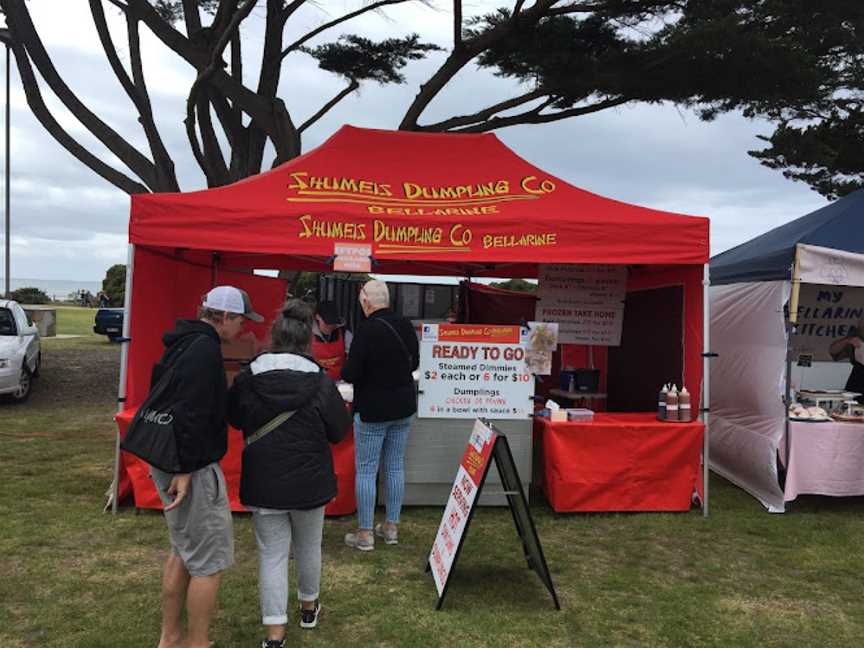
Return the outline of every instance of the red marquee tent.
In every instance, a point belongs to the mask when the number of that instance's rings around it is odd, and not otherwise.
[[[625,264],[633,268],[629,282],[636,288],[683,284],[685,299],[685,369],[689,384],[697,385],[702,374],[703,330],[703,267],[709,256],[709,219],[647,209],[598,196],[565,183],[520,158],[491,134],[431,134],[383,131],[344,126],[318,148],[273,170],[224,187],[189,193],[136,195],[132,196],[124,335],[120,393],[125,408],[134,408],[145,397],[151,368],[161,352],[160,336],[177,317],[192,317],[202,295],[214,284],[230,282],[248,289],[258,312],[274,312],[284,296],[284,281],[251,274],[251,269],[331,270],[335,243],[371,245],[374,273],[536,277],[538,263]],[[263,325],[252,333],[262,340],[265,334]]]

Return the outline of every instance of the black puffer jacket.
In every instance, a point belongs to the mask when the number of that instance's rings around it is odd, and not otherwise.
[[[324,505],[337,494],[331,451],[328,442],[335,443],[344,438],[350,425],[350,416],[334,383],[313,360],[305,356],[283,353],[265,353],[257,357],[237,375],[229,392],[229,421],[247,437],[284,411],[297,410],[293,416],[267,435],[243,450],[240,492],[241,502],[247,506],[277,509],[309,509]]]
[[[168,366],[174,366],[174,378],[175,400],[178,404],[175,427],[179,473],[190,473],[221,459],[227,452],[226,395],[227,389],[219,336],[214,327],[205,322],[197,320],[177,320],[173,330],[164,334],[163,343],[166,349],[160,361],[154,366],[151,376],[151,389]]]
[[[416,412],[416,392],[412,371],[417,369],[419,361],[419,346],[417,336],[411,321],[395,314],[392,310],[385,308],[371,313],[366,321],[360,325],[353,339],[349,353],[342,371],[342,378],[354,385],[354,410],[363,422],[377,422],[397,420],[411,416]]]

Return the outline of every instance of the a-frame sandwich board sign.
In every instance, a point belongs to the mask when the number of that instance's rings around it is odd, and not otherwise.
[[[477,419],[458,469],[442,519],[428,558],[426,569],[432,572],[438,594],[436,609],[441,609],[457,561],[474,512],[474,506],[483,488],[492,459],[496,464],[516,529],[522,542],[523,552],[529,567],[536,572],[552,596],[556,609],[560,606],[518,473],[506,436],[485,420]]]

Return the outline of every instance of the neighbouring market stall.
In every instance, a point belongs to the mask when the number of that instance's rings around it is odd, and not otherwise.
[[[257,268],[330,272],[337,251],[371,255],[374,274],[448,275],[535,278],[556,267],[620,268],[627,293],[619,347],[591,346],[591,356],[608,369],[602,380],[610,394],[607,409],[652,414],[656,409],[657,389],[665,381],[685,383],[693,394],[693,411],[699,411],[703,381],[705,264],[708,257],[708,220],[628,205],[575,188],[520,159],[493,135],[441,135],[382,131],[345,127],[316,149],[269,172],[226,187],[185,194],[136,195],[132,199],[127,300],[121,375],[120,434],[147,393],[150,369],[161,353],[160,335],[179,317],[192,317],[203,294],[213,285],[230,282],[248,291],[258,312],[274,315],[285,293],[285,282],[253,273]],[[568,449],[544,446],[543,482],[566,494],[612,480],[631,484],[626,501],[606,500],[604,510],[644,510],[639,498],[664,511],[687,508],[699,478],[703,423],[642,425],[613,414],[597,423],[609,439],[621,439],[598,455],[592,441],[581,440],[590,423],[550,423],[538,436],[560,435]],[[443,504],[473,419],[438,415],[418,417],[406,457],[408,481],[418,486],[416,502]],[[524,480],[531,472],[533,406],[488,415],[510,438]],[[117,462],[121,492],[131,489],[138,507],[160,506],[141,461],[124,453]],[[353,511],[353,440],[349,438],[333,448],[340,493],[327,512],[339,514]],[[267,323],[249,327],[248,332],[223,350],[229,374],[267,343]],[[237,492],[242,439],[232,430],[224,465],[232,508],[240,509]],[[679,487],[675,502],[657,504],[656,492],[672,481]],[[591,455],[603,466],[617,459],[604,478],[585,472]],[[458,330],[458,345],[485,333],[468,328]],[[686,443],[670,444],[651,434],[660,429]],[[497,342],[508,345],[510,332]]]
[[[843,390],[851,368],[848,361],[834,363],[828,351],[832,340],[846,336],[864,313],[864,191],[860,190],[711,259],[711,346],[720,356],[712,362],[712,407],[711,468],[754,495],[771,511],[780,512],[801,493],[842,496],[864,494],[864,418],[846,416],[853,395]],[[787,397],[836,410],[833,421],[820,416],[791,421],[784,401]]]

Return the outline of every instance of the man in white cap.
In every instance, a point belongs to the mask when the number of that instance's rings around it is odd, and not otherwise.
[[[253,311],[248,295],[234,286],[217,286],[208,292],[199,309],[197,320],[177,320],[175,329],[162,336],[166,351],[153,371],[151,386],[156,384],[164,371],[172,366],[174,375],[169,384],[176,407],[174,411],[175,440],[180,469],[177,473],[166,473],[151,464],[151,475],[164,505],[172,552],[164,567],[161,598],[162,626],[159,648],[207,648],[210,621],[215,605],[222,572],[234,563],[233,529],[224,476],[218,463],[227,451],[226,397],[227,387],[220,344],[239,334],[246,319],[260,322],[263,318]],[[186,607],[188,632],[184,637],[181,617]]]

